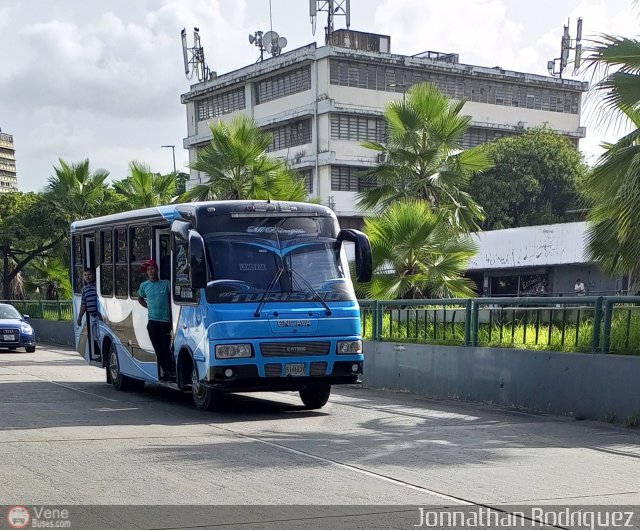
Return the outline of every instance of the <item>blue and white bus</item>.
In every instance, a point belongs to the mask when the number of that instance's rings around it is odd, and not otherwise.
[[[191,391],[195,405],[202,409],[212,409],[220,392],[298,390],[305,407],[320,408],[328,401],[331,385],[358,383],[363,367],[360,313],[351,280],[345,245],[353,242],[357,281],[369,282],[372,271],[371,248],[367,236],[356,230],[340,230],[336,216],[329,208],[314,204],[267,201],[215,201],[161,206],[74,222],[71,226],[75,333],[78,352],[91,364],[106,368],[106,380],[118,390],[140,390],[146,382],[165,385],[181,391]],[[158,364],[147,330],[147,309],[137,302],[138,285],[146,279],[140,265],[148,259],[157,260],[160,279],[171,280],[172,349],[177,378],[176,382],[160,383]],[[91,336],[91,328],[84,319],[80,327],[75,324],[80,306],[83,269],[95,269],[101,318],[95,338]]]

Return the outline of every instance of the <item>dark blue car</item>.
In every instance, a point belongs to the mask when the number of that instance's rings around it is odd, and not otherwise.
[[[15,351],[19,348],[25,348],[27,352],[34,352],[36,348],[35,334],[34,330],[28,321],[28,316],[20,314],[11,304],[0,303],[0,349],[7,349],[10,351]]]

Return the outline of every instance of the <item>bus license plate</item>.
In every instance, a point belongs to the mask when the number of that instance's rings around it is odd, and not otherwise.
[[[305,372],[305,363],[296,363],[292,364],[285,364],[285,376],[302,376],[306,375]]]
[[[13,342],[16,340],[15,335],[6,335],[5,333],[4,337],[4,341],[9,342]]]

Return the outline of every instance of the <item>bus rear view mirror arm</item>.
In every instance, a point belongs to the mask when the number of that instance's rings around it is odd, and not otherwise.
[[[339,232],[337,239],[341,245],[344,241],[355,243],[356,272],[357,280],[364,283],[371,281],[372,275],[372,257],[371,246],[368,238],[363,232],[353,229],[344,229]]]

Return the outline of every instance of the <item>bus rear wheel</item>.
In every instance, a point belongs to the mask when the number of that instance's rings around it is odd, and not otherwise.
[[[327,384],[314,384],[302,388],[299,392],[300,398],[307,409],[321,409],[328,401],[331,390],[331,385]]]
[[[107,369],[108,371],[108,379],[116,390],[121,391],[135,391],[142,390],[144,387],[145,381],[129,377],[121,373],[119,365],[119,361],[116,346],[112,341],[109,348],[109,353]]]
[[[193,401],[196,408],[209,411],[214,409],[218,393],[214,390],[201,383],[196,365],[193,362],[191,377],[191,384]]]

